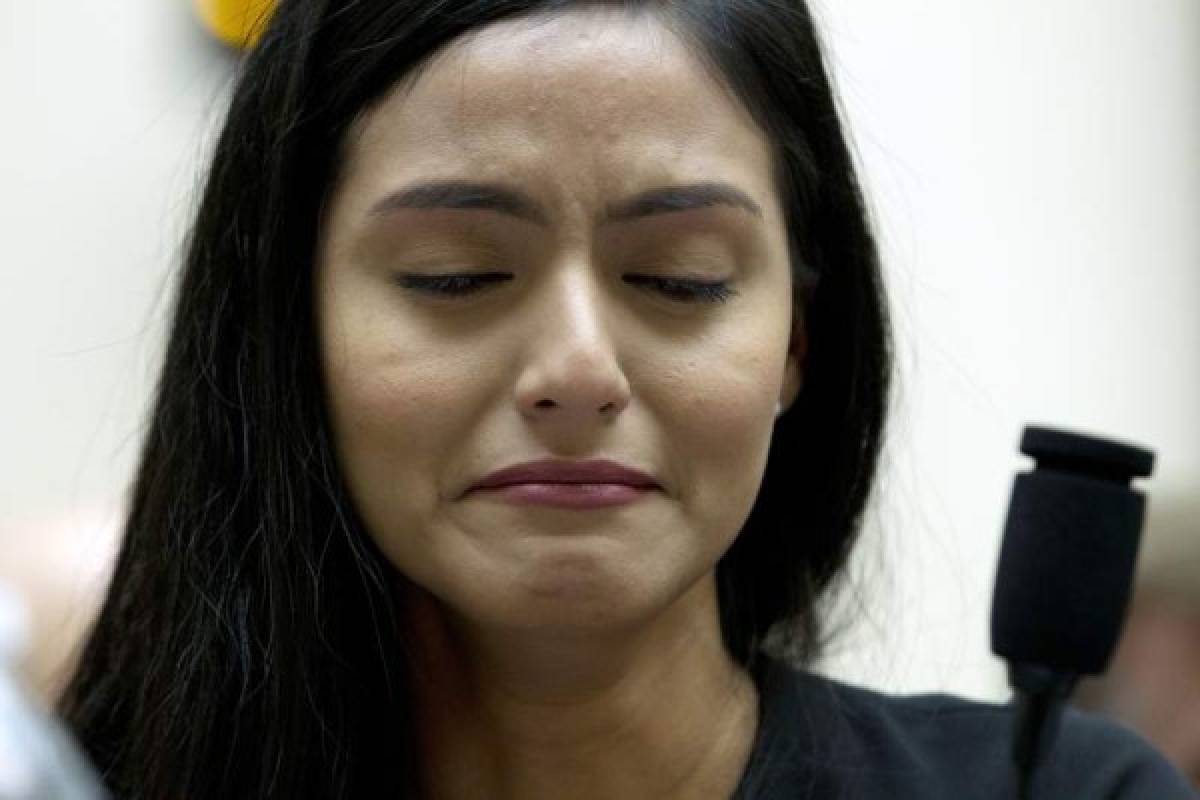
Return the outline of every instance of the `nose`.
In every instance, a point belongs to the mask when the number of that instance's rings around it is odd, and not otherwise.
[[[531,421],[556,420],[569,425],[592,422],[622,410],[630,403],[630,386],[619,360],[613,334],[611,305],[588,264],[574,264],[551,272],[527,317],[526,356],[516,388],[516,399],[522,414]]]

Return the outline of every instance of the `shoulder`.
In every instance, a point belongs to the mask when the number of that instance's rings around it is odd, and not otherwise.
[[[848,797],[929,798],[1008,798],[1012,796],[1010,751],[1012,715],[1008,707],[944,694],[892,695],[789,668],[776,668],[771,685],[763,698],[764,729],[760,747],[774,757],[777,784],[799,779],[824,785],[824,792]],[[1175,769],[1138,734],[1106,718],[1069,709],[1037,778],[1035,798],[1117,798],[1121,800],[1185,800],[1198,797]],[[806,763],[802,779],[794,764],[786,766],[788,758]],[[792,779],[783,778],[780,769],[792,769]],[[762,797],[788,797],[787,792]],[[758,767],[773,759],[760,759]]]
[[[958,796],[1004,797],[1011,778],[1012,711],[1005,705],[980,702],[944,694],[897,696],[830,681],[834,696],[839,699],[854,739],[877,754],[885,767],[920,774]],[[1111,798],[1157,800],[1196,798],[1180,774],[1143,738],[1125,726],[1104,717],[1067,708],[1060,729],[1035,781],[1036,794],[1053,798]]]

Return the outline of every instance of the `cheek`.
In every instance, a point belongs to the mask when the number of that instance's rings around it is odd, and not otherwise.
[[[335,308],[322,332],[327,396],[339,464],[355,503],[369,530],[386,552],[388,542],[432,514],[439,501],[439,477],[444,475],[444,455],[455,450],[458,433],[466,428],[462,418],[469,403],[463,395],[462,377],[465,367],[438,356],[437,348],[423,347],[418,331],[409,330],[394,314],[371,315],[368,304],[346,304],[344,314]]]
[[[443,355],[443,350],[415,320],[399,311],[392,295],[368,276],[342,275],[336,290],[324,293],[321,320],[322,359],[326,378],[326,391],[337,435],[348,462],[360,461],[370,453],[376,459],[406,458],[426,452],[423,443],[438,436],[453,423],[453,415],[462,408],[462,374],[471,367]]]
[[[671,392],[674,413],[664,416],[672,426],[665,437],[674,449],[670,461],[681,469],[682,501],[698,525],[719,525],[732,535],[737,532],[752,507],[759,488],[768,454],[786,350],[776,344],[777,334],[746,326],[725,336],[703,343],[703,356],[690,360],[678,376],[678,387]]]

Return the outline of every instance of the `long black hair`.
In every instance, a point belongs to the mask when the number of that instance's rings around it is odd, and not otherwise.
[[[566,0],[283,0],[241,69],[186,247],[169,338],[111,585],[59,707],[118,797],[130,798],[411,796],[419,783],[408,703],[405,639],[395,604],[396,571],[368,537],[338,473],[323,396],[313,309],[313,249],[324,203],[341,163],[343,134],[400,79],[417,73],[436,51],[462,34],[500,19],[598,4]],[[655,16],[685,40],[753,115],[774,144],[777,185],[786,214],[797,307],[803,310],[809,340],[803,391],[775,426],[762,487],[745,526],[717,567],[721,628],[730,656],[756,675],[766,641],[799,666],[816,656],[822,637],[817,601],[843,571],[875,473],[885,419],[891,359],[886,308],[875,246],[812,19],[802,0],[627,0],[605,4]]]

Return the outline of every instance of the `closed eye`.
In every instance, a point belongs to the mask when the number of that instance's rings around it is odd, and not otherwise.
[[[624,277],[626,283],[648,285],[665,295],[674,299],[686,302],[725,303],[739,293],[728,286],[727,282],[708,282],[652,276],[629,275]]]
[[[473,294],[490,284],[508,281],[512,276],[499,273],[429,275],[402,273],[395,278],[401,287],[408,289],[428,293],[458,296]]]
[[[484,273],[433,275],[402,273],[395,278],[402,288],[420,292],[457,297],[471,295],[483,290],[486,286],[511,280],[513,276],[503,273]],[[674,300],[690,303],[726,303],[739,293],[723,281],[709,282],[641,275],[627,275],[623,279],[630,284],[647,286]]]

